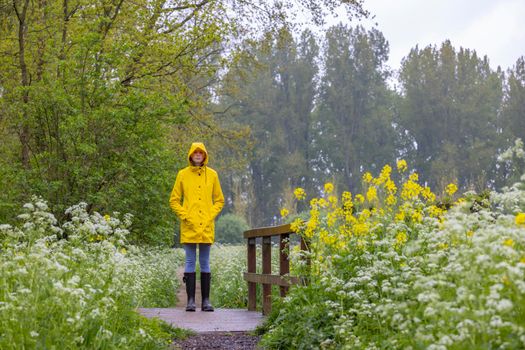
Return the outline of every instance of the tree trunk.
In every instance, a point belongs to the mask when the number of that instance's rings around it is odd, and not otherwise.
[[[19,131],[19,138],[22,147],[21,154],[21,161],[24,168],[28,169],[30,166],[29,160],[30,154],[29,139],[30,141],[30,131],[28,123],[28,114],[29,92],[27,88],[30,86],[30,80],[28,74],[27,66],[25,60],[25,42],[27,31],[27,27],[26,16],[29,5],[29,0],[25,0],[20,12],[14,1],[13,4],[19,23],[18,33],[19,55],[19,63],[20,65],[22,88],[23,86],[22,97],[23,106],[22,111],[22,119]]]

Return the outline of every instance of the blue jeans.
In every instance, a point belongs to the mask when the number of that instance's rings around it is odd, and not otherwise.
[[[183,245],[184,249],[186,258],[185,263],[185,272],[187,273],[196,272],[196,262],[197,248],[197,244],[193,243],[187,243]],[[211,272],[210,269],[209,259],[210,253],[211,244],[199,243],[199,256],[200,272]]]

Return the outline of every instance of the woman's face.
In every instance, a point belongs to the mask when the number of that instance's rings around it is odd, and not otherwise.
[[[198,149],[192,153],[191,158],[194,164],[199,165],[200,165],[203,163],[205,155],[203,151]]]

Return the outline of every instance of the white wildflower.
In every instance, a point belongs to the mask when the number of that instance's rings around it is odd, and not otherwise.
[[[513,309],[513,302],[507,299],[501,299],[496,306],[496,309],[500,312],[505,312],[509,311]]]
[[[146,337],[147,335],[147,333],[141,328],[139,328],[139,333],[142,337]]]

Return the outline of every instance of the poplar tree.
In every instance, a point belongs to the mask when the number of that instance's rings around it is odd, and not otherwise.
[[[456,50],[448,40],[439,47],[429,46],[423,49],[414,48],[403,61],[400,74],[400,80],[403,96],[403,104],[400,108],[400,123],[412,139],[415,168],[419,171],[421,180],[427,182],[434,188],[441,190],[450,182],[456,182],[464,189],[468,188],[482,190],[494,180],[495,160],[501,142],[500,131],[499,110],[502,97],[502,72],[491,70],[487,56],[480,58],[475,51],[462,48]]]

